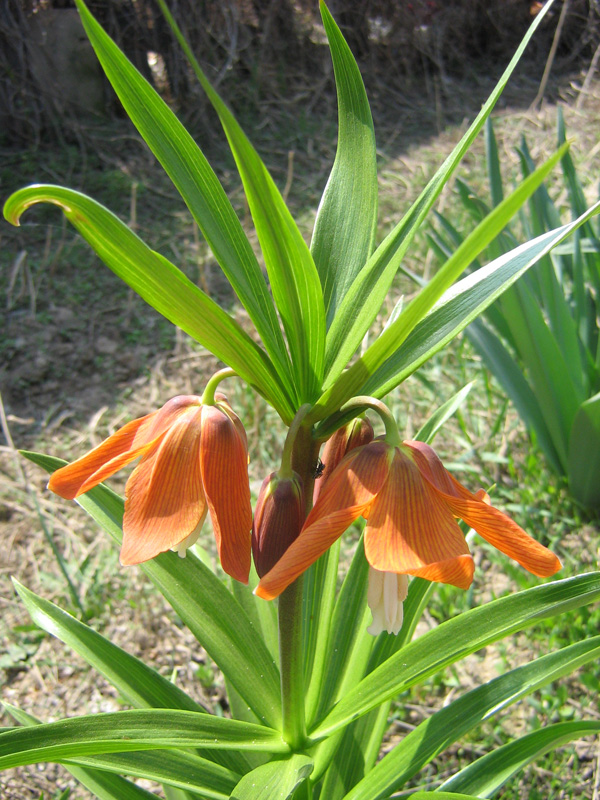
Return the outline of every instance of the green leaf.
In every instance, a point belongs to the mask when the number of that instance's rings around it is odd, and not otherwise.
[[[435,758],[472,729],[525,696],[595,660],[600,654],[600,635],[585,641],[579,642],[544,656],[508,672],[463,695],[425,720],[403,738],[346,796],[346,800],[380,800],[399,790],[415,775]]]
[[[569,224],[545,234],[516,248],[461,280],[448,290],[429,313],[417,326],[397,350],[370,376],[363,367],[366,382],[359,388],[360,393],[383,397],[416,370],[424,362],[441,349],[491,304],[529,268],[585,221],[600,210],[600,203],[597,203],[582,217]]]
[[[225,274],[255,325],[268,352],[275,363],[286,390],[291,392],[290,365],[274,306],[259,265],[248,240],[223,188],[203,154],[179,120],[157,93],[133,66],[92,16],[83,2],[77,2],[78,7],[85,30],[104,70],[130,118],[180,193]]]
[[[377,220],[378,193],[375,137],[371,113],[363,82],[356,62],[339,29],[323,1],[320,8],[331,51],[338,99],[339,130],[335,161],[320,203],[313,234],[311,249],[322,285],[328,326],[330,325],[338,307],[354,279],[372,253]]]
[[[438,796],[433,800],[481,800],[480,797],[473,795],[460,794],[449,792],[434,790],[433,792],[423,791],[419,791],[409,795],[407,800],[432,800],[432,794],[434,793]]]
[[[450,417],[455,413],[462,404],[470,392],[474,384],[471,382],[467,384],[434,412],[414,436],[414,440],[430,443],[432,442],[436,434]]]
[[[328,370],[325,384],[326,390],[319,400],[310,416],[312,422],[337,409],[348,399],[357,393],[364,381],[389,359],[430,310],[450,288],[460,275],[473,260],[498,234],[531,193],[540,185],[562,155],[562,150],[554,154],[545,164],[524,180],[518,188],[488,215],[462,243],[435,276],[403,310],[397,319],[383,332],[357,361],[345,373],[340,374],[353,354],[357,344],[348,330],[344,335],[344,340],[335,361]],[[328,334],[328,347],[338,318],[342,319],[341,310]]]
[[[491,117],[486,120],[485,129],[486,159],[487,163],[491,197],[493,207],[499,205],[504,198],[497,144],[493,129]]]
[[[524,376],[522,368],[507,349],[497,334],[493,333],[481,319],[476,319],[466,329],[466,334],[489,369],[497,378],[529,430],[534,430],[539,445],[550,464],[557,474],[562,474],[561,462],[535,395]]]
[[[280,314],[286,334],[300,403],[312,401],[320,390],[323,374],[325,331],[325,312],[319,276],[309,249],[265,165],[232,114],[209,82],[163,0],[158,0],[161,9],[221,122],[238,168],[263,254],[275,302]]]
[[[600,573],[591,573],[577,577],[542,585],[470,610],[430,631],[404,647],[366,677],[352,690],[345,695],[327,716],[310,734],[313,740],[319,740],[402,691],[460,659],[492,642],[530,626],[537,621],[592,602],[600,596]]]
[[[65,643],[81,656],[116,688],[128,703],[137,708],[163,708],[187,710],[208,713],[182,690],[141,661],[111,642],[52,603],[40,597],[13,579],[13,584],[35,623],[41,628]],[[210,751],[206,757],[243,774],[249,766],[242,755],[232,752]]]
[[[288,420],[293,416],[291,403],[271,362],[241,326],[164,257],[152,250],[132,231],[109,210],[87,196],[72,190],[50,185],[34,185],[18,191],[9,198],[4,208],[5,219],[18,226],[21,213],[30,206],[40,202],[56,204],[109,268],[154,308],[234,369],[243,378],[252,385]]]
[[[193,712],[157,709],[142,709],[81,716],[43,724],[29,728],[18,728],[0,734],[0,770],[43,761],[54,761],[110,753],[171,748],[178,749],[189,747],[224,749],[246,749],[275,753],[286,753],[289,749],[279,733],[264,726]]]
[[[600,392],[581,404],[575,416],[569,437],[568,468],[569,489],[573,497],[586,508],[591,509],[600,507]]]
[[[337,540],[304,574],[303,597],[303,622],[302,626],[306,692],[305,709],[306,718],[310,721],[314,719],[315,709],[319,701],[323,672],[329,656],[329,638],[332,622],[333,609],[335,605],[341,541]]]
[[[190,552],[183,560],[176,553],[164,553],[141,565],[142,571],[148,576],[235,687],[261,721],[277,729],[281,724],[280,691],[279,673],[266,646],[242,608],[219,579]],[[106,486],[100,485],[77,498],[78,504],[120,545],[124,501]],[[22,452],[26,457],[51,473],[65,464],[63,460],[31,452]]]
[[[77,771],[100,779],[104,771],[157,781],[167,786],[183,790],[184,797],[189,797],[187,790],[201,792],[203,796],[212,800],[226,800],[239,779],[236,773],[218,766],[203,758],[184,752],[163,750],[159,751],[151,750],[82,757],[61,762],[75,775]],[[26,726],[43,724],[34,717],[14,707],[6,705],[6,709],[13,717]]]
[[[308,778],[312,771],[312,761],[308,756],[300,754],[293,754],[288,758],[280,760],[273,760],[244,775],[231,794],[231,800],[285,800],[291,798],[298,786]]]
[[[442,786],[443,790],[475,792],[482,798],[487,798],[493,795],[505,782],[535,759],[559,747],[584,736],[598,734],[600,730],[600,721],[576,721],[558,723],[526,735],[485,755],[474,762],[447,781]]]
[[[446,183],[468,149],[490,113],[534,32],[552,3],[547,3],[534,21],[495,88],[476,119],[403,218],[377,249],[353,282],[338,310],[327,335],[325,372],[328,383],[335,380],[344,368],[358,347],[370,325],[377,315],[393,279],[414,236]],[[357,393],[351,390],[345,399]]]
[[[15,588],[36,625],[62,641],[80,655],[116,687],[127,702],[139,708],[163,708],[187,710],[202,713],[207,712],[187,694],[142,661],[134,657],[52,603],[40,597],[13,579]]]

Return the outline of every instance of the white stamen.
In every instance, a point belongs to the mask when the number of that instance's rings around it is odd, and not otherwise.
[[[367,600],[374,620],[367,630],[373,635],[377,635],[384,630],[397,636],[402,626],[403,620],[403,603],[407,596],[408,588],[408,575],[380,571],[369,566],[369,579]]]

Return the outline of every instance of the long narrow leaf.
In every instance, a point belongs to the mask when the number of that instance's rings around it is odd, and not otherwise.
[[[596,636],[586,641],[582,641],[541,657],[529,663],[514,669],[465,694],[428,718],[403,738],[347,796],[345,800],[379,800],[397,791],[435,757],[475,727],[523,697],[570,673],[600,656],[600,637]],[[472,787],[462,787],[458,790],[472,791]]]
[[[283,323],[292,360],[292,370],[297,382],[299,403],[313,401],[322,383],[325,339],[325,312],[319,276],[309,249],[264,163],[225,104],[209,82],[172,16],[164,0],[158,0],[160,6],[206,94],[218,115],[226,135],[240,174],[263,254],[275,302]]]
[[[384,701],[460,659],[492,642],[528,627],[538,621],[570,609],[592,602],[600,597],[600,572],[542,585],[470,610],[430,631],[404,647],[366,677],[340,701],[311,734],[312,739],[319,739],[344,726]]]
[[[13,579],[17,591],[35,623],[41,628],[62,641],[80,655],[118,690],[128,703],[137,708],[163,708],[207,712],[182,690],[143,662],[111,642],[52,603],[38,596]],[[242,755],[234,752],[209,751],[207,757],[242,774],[249,766]]]
[[[522,204],[543,181],[559,159],[563,151],[558,151],[486,217],[463,242],[436,275],[419,293],[392,324],[378,337],[356,363],[341,376],[342,371],[358,346],[348,331],[338,353],[328,372],[325,386],[329,387],[320,399],[311,415],[313,420],[319,419],[329,411],[336,409],[360,389],[366,375],[370,375],[389,359],[430,310],[450,288],[464,270],[498,234]],[[334,335],[334,324],[330,329],[328,340]],[[341,310],[336,320],[341,317]]]
[[[534,431],[539,445],[550,464],[557,474],[562,474],[561,462],[535,395],[524,376],[522,368],[504,345],[501,339],[487,327],[481,319],[476,319],[466,329],[466,334],[485,363],[499,381],[507,395],[511,400],[528,429]]]
[[[370,376],[365,373],[365,383],[359,392],[382,397],[404,380],[429,358],[443,347],[491,304],[529,268],[557,244],[569,236],[578,226],[600,211],[599,202],[574,222],[547,233],[519,247],[459,281],[446,293],[392,356]]]
[[[168,786],[182,790],[185,797],[189,797],[186,790],[198,791],[211,800],[223,800],[229,796],[239,778],[236,773],[218,766],[211,762],[188,753],[168,750],[160,751],[153,750],[82,757],[61,762],[73,773],[73,768],[86,768],[79,771],[99,778],[103,771],[154,780]],[[24,726],[44,724],[32,716],[11,706],[6,706],[7,711]]]
[[[372,253],[377,220],[378,192],[375,138],[371,113],[360,72],[349,48],[325,4],[321,1],[320,8],[332,56],[338,100],[339,131],[335,161],[320,203],[313,234],[311,249],[322,285],[328,326],[332,321],[338,307],[354,279]]]
[[[600,508],[600,392],[581,404],[575,416],[569,439],[568,470],[569,487],[573,496],[586,508]]]
[[[5,218],[16,226],[24,210],[37,203],[46,202],[58,205],[69,220],[111,270],[160,313],[206,347],[258,390],[288,421],[293,415],[291,403],[270,360],[238,323],[164,257],[152,250],[132,231],[110,211],[89,197],[73,190],[51,185],[29,186],[13,194],[4,207]]]
[[[156,709],[144,709],[80,716],[27,728],[17,728],[0,734],[0,770],[43,761],[57,761],[91,755],[146,750],[193,747],[221,749],[246,749],[275,753],[287,753],[289,748],[278,733],[263,726],[194,712]]]
[[[190,553],[183,560],[173,553],[163,553],[141,567],[235,687],[261,721],[277,729],[281,723],[279,673],[265,644],[256,632],[246,614],[221,581],[198,559]],[[78,498],[77,503],[120,545],[122,535],[123,500],[106,486],[100,485]],[[63,460],[35,453],[23,452],[26,457],[51,473],[65,464]],[[262,691],[255,691],[258,685]]]
[[[535,31],[552,4],[547,2],[527,33],[492,93],[473,123],[403,218],[377,249],[354,281],[338,311],[327,336],[325,373],[329,381],[337,378],[359,345],[376,315],[406,252],[417,230],[489,115]],[[355,393],[351,391],[348,397]]]
[[[82,1],[77,3],[85,30],[105,72],[130,118],[179,191],[225,274],[256,327],[267,351],[277,365],[287,390],[291,391],[289,361],[275,310],[257,259],[225,192],[205,157],[183,125],[147,81],[133,66],[92,16]]]
[[[558,723],[526,735],[508,744],[498,748],[474,762],[442,785],[441,790],[476,793],[479,797],[486,798],[490,797],[509,779],[532,761],[548,752],[583,736],[594,735],[600,733],[600,721],[576,721]]]

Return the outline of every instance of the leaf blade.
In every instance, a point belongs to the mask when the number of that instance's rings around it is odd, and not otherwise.
[[[272,363],[241,326],[164,257],[152,250],[114,214],[91,198],[73,190],[51,185],[34,185],[18,191],[11,196],[3,209],[7,220],[17,225],[24,210],[36,203],[47,202],[59,206],[64,214],[110,269],[154,308],[228,364],[242,377],[257,388],[282,415],[291,419],[292,405]]]
[[[290,364],[274,307],[259,265],[237,216],[223,188],[203,154],[190,135],[164,101],[133,66],[93,17],[82,1],[78,0],[77,4],[85,30],[105,72],[130,118],[177,188],[206,239],[217,260],[255,325],[270,356],[278,365],[285,380],[286,389],[290,390]]]
[[[363,82],[356,62],[338,27],[325,4],[321,1],[320,9],[332,57],[338,100],[339,131],[335,160],[317,212],[311,246],[311,251],[321,280],[328,325],[330,325],[338,307],[354,279],[371,254],[376,231],[378,195],[375,137],[371,113]]]

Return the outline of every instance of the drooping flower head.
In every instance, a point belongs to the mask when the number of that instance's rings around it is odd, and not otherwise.
[[[456,518],[461,518],[489,542],[537,576],[548,577],[560,569],[560,561],[553,553],[530,537],[508,516],[490,505],[485,492],[471,493],[449,474],[431,447],[421,442],[412,441],[396,444],[376,440],[350,452],[339,464],[324,487],[299,536],[269,573],[262,578],[255,592],[262,598],[271,599],[277,596],[332,545],[335,540],[361,515],[367,520],[364,537],[365,555],[371,567],[380,572],[416,576],[453,585],[466,590],[473,580],[474,563]]]
[[[219,556],[224,570],[237,580],[247,582],[250,564],[250,533],[252,518],[247,467],[248,462],[246,437],[242,424],[222,395],[216,394],[214,404],[208,404],[199,396],[179,396],[171,399],[159,410],[129,423],[81,458],[53,473],[48,485],[52,491],[68,499],[73,499],[89,490],[137,458],[142,458],[127,481],[122,545],[120,558],[123,565],[138,564],[174,547],[182,555],[196,541],[207,513],[210,513]]]

